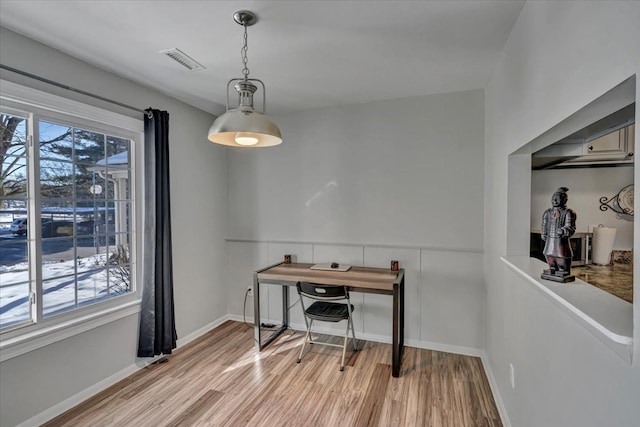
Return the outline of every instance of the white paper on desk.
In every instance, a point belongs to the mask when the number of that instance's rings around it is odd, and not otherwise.
[[[331,268],[331,263],[321,263],[313,265],[309,268],[315,270],[320,270],[337,271],[344,272],[350,270],[352,266],[351,265],[343,264],[339,264],[337,268]]]

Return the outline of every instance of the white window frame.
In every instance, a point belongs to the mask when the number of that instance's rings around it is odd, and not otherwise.
[[[115,128],[117,136],[124,136],[131,139],[130,153],[131,159],[131,199],[133,215],[130,227],[131,242],[130,255],[131,282],[132,292],[49,317],[37,319],[37,322],[22,324],[0,331],[0,362],[106,324],[138,313],[140,309],[142,274],[142,233],[136,232],[143,229],[144,162],[144,124],[142,119],[137,119],[38,90],[0,79],[0,107],[9,111],[21,111],[31,113],[41,120],[60,120],[64,123],[71,123],[80,128],[88,126],[93,130],[113,133]],[[38,295],[40,305],[43,297]]]

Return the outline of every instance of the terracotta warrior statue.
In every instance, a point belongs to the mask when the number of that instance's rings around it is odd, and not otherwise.
[[[546,242],[543,253],[550,268],[543,271],[542,278],[562,282],[575,281],[575,277],[570,275],[571,271],[572,250],[568,239],[575,233],[576,223],[576,214],[574,210],[566,207],[568,199],[567,191],[570,189],[561,186],[553,195],[551,200],[552,204],[552,208],[548,209],[544,212],[542,220],[541,234],[542,240]]]

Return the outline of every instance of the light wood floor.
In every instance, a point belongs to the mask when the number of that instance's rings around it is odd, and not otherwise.
[[[176,351],[167,363],[150,365],[46,424],[50,426],[291,426],[454,426],[502,426],[480,359],[472,357],[405,347],[400,379],[391,377],[391,347],[387,344],[359,341],[362,350],[352,355],[344,371],[339,371],[341,349],[315,345],[298,365],[296,361],[303,336],[301,332],[288,331],[261,353],[255,353],[253,330],[241,322],[229,321]]]

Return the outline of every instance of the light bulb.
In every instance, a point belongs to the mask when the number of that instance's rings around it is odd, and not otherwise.
[[[247,146],[251,146],[256,145],[259,141],[259,140],[253,133],[249,132],[237,132],[235,135],[235,141],[240,145]]]

